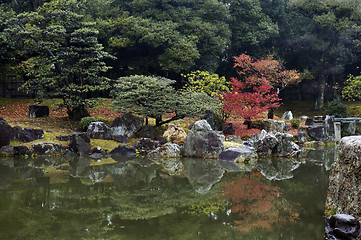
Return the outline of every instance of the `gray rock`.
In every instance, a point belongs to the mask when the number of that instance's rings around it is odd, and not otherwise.
[[[35,143],[31,146],[33,153],[40,155],[51,155],[60,154],[63,148],[61,144],[53,142],[37,142],[39,143]]]
[[[293,115],[291,111],[287,111],[283,114],[282,119],[288,120],[292,120],[293,119]]]
[[[297,136],[296,137],[298,141],[299,144],[303,144],[307,142],[308,141],[308,137],[306,133],[303,131],[299,131]]]
[[[115,160],[119,160],[122,157],[136,156],[136,151],[135,147],[123,145],[119,145],[119,146],[113,149],[110,153],[110,154]]]
[[[341,124],[340,122],[336,122],[334,123],[335,133],[335,141],[339,141],[341,138],[342,137],[341,132],[342,132],[341,129]]]
[[[263,129],[267,132],[283,132],[284,129],[286,124],[284,121],[278,120],[269,119],[265,119],[264,121],[263,119]]]
[[[257,153],[262,156],[268,155],[273,154],[271,155],[282,156],[294,156],[299,154],[300,153],[300,149],[298,145],[293,142],[293,136],[289,134],[285,133],[281,133],[277,132],[276,134],[271,133],[267,133],[264,137],[253,143]]]
[[[13,128],[4,120],[0,120],[0,147],[9,145],[11,140],[13,140],[12,138],[13,132]]]
[[[313,140],[318,141],[322,141],[326,139],[325,127],[321,125],[313,125],[306,128],[307,135]]]
[[[19,126],[15,126],[13,127],[13,131],[12,135],[11,140],[15,141],[15,140],[19,139],[19,135],[21,130],[22,132],[22,128]]]
[[[19,134],[19,139],[24,142],[30,142],[35,140],[44,138],[44,133],[42,129],[24,128],[24,130],[21,130]]]
[[[90,123],[87,130],[87,134],[88,134],[90,138],[97,139],[111,140],[110,130],[110,128],[103,122],[93,122],[91,123]]]
[[[337,213],[343,213],[352,215],[361,220],[361,143],[361,136],[352,136],[350,137],[345,137],[340,140],[335,155],[335,161],[332,165],[329,177],[329,185],[326,203],[326,209],[332,209]]]
[[[113,136],[121,135],[122,136],[129,137],[133,137],[137,131],[139,131],[143,125],[144,121],[144,118],[134,116],[129,113],[127,113],[122,116],[123,117],[117,118],[110,124],[111,134]]]
[[[325,234],[328,240],[353,240],[358,239],[361,235],[361,225],[359,221],[354,217],[350,215],[344,214],[335,214],[337,215],[332,215],[328,217],[327,217],[326,221]]]
[[[341,130],[342,136],[350,136],[355,134],[356,130],[356,121],[342,121],[341,124]]]
[[[7,157],[13,157],[14,155],[14,150],[13,146],[9,145],[4,146],[0,147],[0,156]]]
[[[154,127],[155,126],[153,126],[149,124],[148,124],[144,126],[136,133],[137,137],[142,138],[153,138],[157,136],[157,132]]]
[[[129,142],[125,136],[117,135],[115,136],[113,136],[113,140],[120,143],[128,143]]]
[[[69,141],[69,135],[65,134],[60,134],[62,135],[56,136],[56,138],[57,140],[62,141]]]
[[[28,147],[24,146],[14,146],[14,155],[16,156],[20,156],[31,155],[32,153],[29,149]]]
[[[326,137],[328,141],[335,141],[335,118],[333,116],[329,116],[327,114],[324,121],[326,123],[324,124]]]
[[[36,105],[30,105],[29,108],[29,117],[32,118],[46,117],[49,116],[49,108],[48,106]]]
[[[153,151],[150,154],[150,155],[163,158],[180,158],[181,156],[181,148],[179,145],[172,143],[166,143],[161,146],[157,148]]]
[[[158,142],[149,138],[142,138],[135,142],[135,148],[141,151],[148,151],[153,150],[158,146]]]
[[[69,146],[69,148],[72,152],[77,153],[81,155],[85,154],[89,154],[91,149],[89,136],[85,133],[79,132],[74,132],[76,133],[71,133],[69,136],[70,141]]]
[[[242,145],[232,148],[230,148],[222,152],[221,153],[218,158],[220,160],[224,161],[228,161],[240,163],[251,160],[255,158],[256,154],[254,149],[250,147]]]
[[[212,129],[206,120],[200,120],[195,123],[190,131],[187,136],[183,146],[183,156],[193,157],[212,158],[217,158],[224,148],[222,140],[218,133],[212,130]]]

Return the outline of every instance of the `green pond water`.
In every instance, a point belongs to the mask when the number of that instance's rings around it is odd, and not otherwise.
[[[145,158],[123,159],[107,159],[99,160],[82,157],[57,158],[53,157],[30,159],[0,159],[0,239],[119,239],[123,240],[142,239],[203,239],[207,240],[216,239],[323,239],[324,218],[323,214],[328,182],[328,171],[334,157],[333,149],[304,151],[299,159],[262,159],[247,165],[199,159],[150,160]]]

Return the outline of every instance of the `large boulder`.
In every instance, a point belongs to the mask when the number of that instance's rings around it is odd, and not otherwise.
[[[265,119],[264,121],[263,119],[263,129],[267,132],[283,132],[286,124],[284,121],[278,120],[269,119]]]
[[[30,142],[35,140],[44,138],[44,131],[41,129],[25,128],[19,132],[19,139],[24,142]]]
[[[111,156],[116,160],[120,160],[124,157],[127,157],[136,156],[136,151],[135,147],[132,146],[120,145],[119,146],[113,149],[110,153]]]
[[[183,148],[183,156],[193,157],[210,158],[218,158],[219,154],[223,151],[224,148],[222,139],[220,135],[215,131],[213,131],[211,127],[206,120],[198,120],[193,126],[187,136],[184,143]]]
[[[349,214],[354,216],[359,219],[361,219],[361,150],[361,136],[352,136],[348,137],[345,137],[340,140],[336,150],[335,161],[332,165],[329,177],[329,185],[326,203],[326,210],[333,210],[337,213]]]
[[[285,133],[281,133],[277,132],[276,134],[270,133],[268,133],[258,140],[254,142],[254,146],[256,150],[257,153],[262,156],[273,154],[272,155],[287,157],[285,156],[295,156],[299,154],[300,153],[300,149],[298,145],[297,144],[293,142],[293,136],[289,134]]]
[[[241,163],[249,161],[255,158],[256,154],[254,148],[249,147],[244,145],[240,145],[235,147],[229,148],[222,152],[221,153],[218,158],[220,160],[225,161],[229,161],[239,163]]]
[[[174,143],[181,146],[183,145],[185,140],[187,136],[187,134],[181,126],[177,123],[171,123],[168,125],[168,129],[164,132],[163,137],[166,138],[168,142]]]
[[[91,123],[90,123],[87,130],[87,134],[88,134],[90,138],[97,139],[111,140],[110,130],[110,128],[103,122],[93,122]]]
[[[111,136],[115,136],[119,135],[127,137],[133,137],[137,131],[139,131],[142,127],[144,122],[144,118],[138,117],[135,116],[129,113],[127,113],[122,116],[123,117],[117,118],[111,122],[110,126]]]
[[[12,137],[13,133],[13,129],[5,120],[1,119],[0,122],[0,147],[9,145],[11,140],[13,140]]]
[[[36,105],[30,105],[29,108],[29,117],[32,118],[46,117],[49,116],[49,108],[48,106]]]
[[[181,148],[179,145],[172,143],[166,143],[161,146],[157,148],[149,154],[152,156],[164,158],[180,158],[181,156]]]
[[[359,221],[354,217],[350,215],[344,214],[335,214],[337,215],[332,215],[327,218],[326,221],[325,234],[328,240],[352,240],[359,239],[361,236],[361,225]]]
[[[137,137],[142,138],[155,138],[157,136],[157,132],[155,128],[153,128],[155,127],[149,124],[148,124],[144,126],[136,133]]]
[[[61,144],[53,142],[37,142],[39,143],[35,143],[31,146],[33,153],[40,155],[53,155],[60,154],[63,148]]]
[[[85,154],[89,154],[91,149],[89,136],[85,133],[81,132],[74,132],[69,135],[70,142],[69,143],[69,149],[73,152],[77,153],[81,155]]]
[[[321,141],[326,140],[327,134],[326,136],[325,127],[322,125],[312,125],[308,127],[307,126],[306,131],[308,136],[313,140],[317,141]]]
[[[26,156],[26,155],[30,156],[32,153],[29,149],[28,147],[24,146],[15,146],[13,147],[14,149],[14,155],[17,156]]]

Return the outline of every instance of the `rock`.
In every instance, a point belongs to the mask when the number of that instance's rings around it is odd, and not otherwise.
[[[14,146],[14,155],[17,156],[23,156],[28,155],[29,157],[32,153],[29,149],[28,147],[24,146]]]
[[[172,143],[166,143],[161,146],[157,148],[153,151],[150,154],[150,155],[163,158],[180,158],[181,156],[181,148],[179,145]]]
[[[307,127],[306,130],[307,135],[313,140],[318,141],[322,141],[326,139],[325,127],[321,125],[314,125]]]
[[[163,145],[163,144],[167,143],[167,141],[164,137],[156,136],[154,139],[154,140],[159,142],[159,145]]]
[[[19,139],[24,142],[30,142],[35,140],[44,138],[44,133],[42,129],[24,128],[24,130],[21,130],[19,134]]]
[[[291,111],[287,111],[283,114],[282,119],[288,120],[292,120],[293,119],[293,115]]]
[[[46,117],[49,116],[49,108],[48,106],[36,105],[30,105],[29,108],[29,117],[32,118]]]
[[[91,155],[88,156],[95,159],[99,159],[103,157],[104,156],[104,152],[102,148],[99,146],[97,146],[91,149]]]
[[[242,163],[248,161],[249,161],[255,158],[256,154],[254,149],[250,147],[242,145],[236,147],[230,148],[222,152],[221,153],[218,158],[218,160],[235,162],[238,163]]]
[[[235,130],[233,128],[232,123],[228,123],[225,127],[222,132],[224,133],[222,134],[229,135],[233,135],[235,134]]]
[[[311,125],[313,124],[313,118],[307,118],[305,124],[306,125],[310,126]]]
[[[234,135],[230,135],[225,137],[225,141],[240,143],[243,143],[243,139],[239,136]]]
[[[350,136],[355,134],[356,130],[356,121],[342,121],[341,124],[341,132],[342,136]]]
[[[183,146],[183,156],[193,157],[212,158],[218,158],[219,155],[224,149],[222,140],[218,133],[212,130],[210,126],[206,120],[200,120],[195,123],[190,131],[187,136]]]
[[[326,115],[325,120],[325,125],[324,123],[326,139],[329,141],[335,141],[335,124],[334,120],[335,120],[333,116],[330,116]]]
[[[183,145],[185,140],[187,136],[187,134],[184,130],[179,124],[175,123],[171,123],[168,125],[168,129],[164,132],[163,137],[169,142],[177,144],[181,146]]]
[[[113,149],[110,153],[111,157],[117,160],[121,159],[123,157],[136,156],[136,151],[135,147],[132,146],[120,145],[119,146]]]
[[[85,154],[89,154],[91,149],[89,136],[85,133],[79,132],[74,132],[69,135],[70,144],[69,142],[69,148],[72,152],[77,153],[81,155]]]
[[[59,141],[69,141],[69,135],[65,134],[60,134],[62,135],[56,136],[56,139]]]
[[[12,127],[4,120],[0,120],[0,147],[6,146],[9,145],[11,140],[14,140],[12,139],[13,131],[14,131]]]
[[[329,177],[329,184],[326,205],[326,209],[332,209],[337,213],[343,213],[352,215],[361,220],[361,153],[361,136],[351,136],[349,137],[345,137],[340,140],[336,150],[335,161],[332,165]]]
[[[308,116],[300,116],[299,118],[300,122],[306,122],[306,121],[308,118]]]
[[[277,132],[276,134],[271,133],[267,133],[264,137],[253,143],[257,153],[262,156],[271,154],[273,155],[286,157],[284,156],[294,156],[299,154],[300,150],[299,146],[293,142],[293,136],[289,134],[285,133],[281,133]]]
[[[13,157],[14,155],[14,150],[13,146],[9,145],[4,146],[0,147],[0,156],[3,157]]]
[[[143,151],[149,151],[153,150],[157,147],[158,143],[158,142],[149,138],[143,138],[135,142],[135,148],[140,150]]]
[[[304,131],[300,131],[299,129],[298,135],[296,137],[299,144],[303,144],[307,142],[308,141],[308,137],[306,133]]]
[[[110,128],[103,122],[91,122],[88,127],[87,132],[90,138],[97,139],[111,140],[110,130]]]
[[[340,122],[336,122],[334,123],[335,131],[335,141],[339,141],[341,138],[342,137],[341,132],[342,132],[341,129],[341,124]]]
[[[359,221],[354,217],[350,215],[344,214],[335,214],[337,215],[332,215],[328,217],[327,217],[326,221],[325,234],[328,240],[353,240],[358,239],[361,235],[361,225]]]
[[[113,136],[113,140],[120,143],[128,143],[129,142],[125,136],[117,135],[115,136]]]
[[[148,124],[144,126],[136,133],[137,137],[142,138],[153,138],[157,136],[157,132],[154,127],[155,126],[153,126],[149,124]]]
[[[206,110],[206,114],[205,118],[206,120],[210,125],[212,129],[216,131],[220,131],[222,130],[223,122],[220,116],[215,113],[214,112],[210,110]]]
[[[31,146],[33,153],[34,153],[38,155],[51,155],[60,154],[63,148],[61,144],[53,142],[37,142],[39,143],[35,143]]]
[[[284,121],[278,120],[269,119],[265,119],[264,121],[263,119],[263,129],[267,132],[283,132],[284,129],[286,124]]]
[[[112,136],[116,136],[119,135],[127,137],[133,137],[137,131],[139,131],[143,125],[144,121],[144,118],[138,117],[137,117],[129,113],[125,113],[122,117],[114,119],[110,125],[111,133]]]
[[[15,141],[15,140],[19,139],[19,135],[21,130],[22,132],[22,128],[19,126],[15,126],[13,127],[13,131],[12,135],[11,140]]]
[[[283,131],[290,131],[291,129],[289,125],[287,124],[285,124]]]

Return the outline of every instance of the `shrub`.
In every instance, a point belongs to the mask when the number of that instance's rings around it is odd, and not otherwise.
[[[83,117],[80,122],[79,125],[80,130],[83,131],[87,131],[88,127],[89,127],[90,123],[95,122],[96,122],[99,120],[93,117]]]
[[[297,129],[298,129],[300,125],[300,120],[298,118],[294,118],[291,120],[291,124],[292,128]]]
[[[349,111],[348,113],[347,106],[344,104],[343,104],[340,98],[337,98],[332,101],[330,101],[327,105],[326,109],[326,113],[327,115],[331,115],[337,117],[348,117],[349,115]]]

